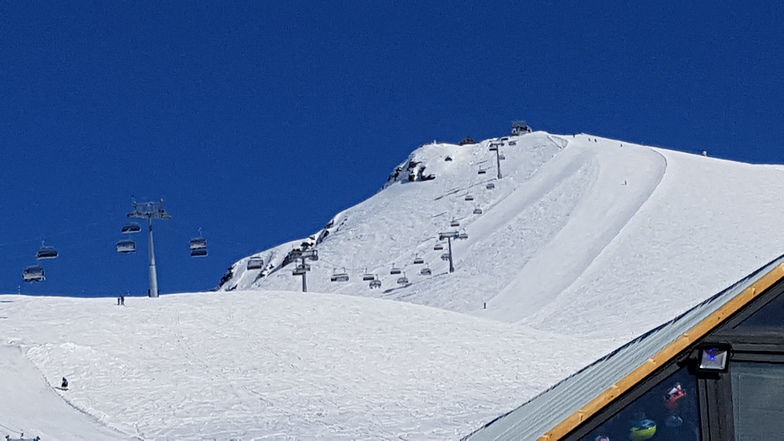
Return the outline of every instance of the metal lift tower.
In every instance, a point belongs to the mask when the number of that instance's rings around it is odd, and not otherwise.
[[[443,241],[445,238],[448,242],[449,271],[451,274],[456,269],[454,269],[452,253],[452,240],[462,239],[466,239],[468,238],[467,234],[461,234],[456,231],[451,232],[447,232],[439,233],[439,241]]]
[[[297,250],[293,250],[291,254],[294,259],[300,259],[302,263],[296,265],[292,275],[302,277],[302,292],[307,292],[306,274],[310,269],[310,265],[306,264],[306,260],[318,261],[318,253],[316,249],[304,250],[306,251]]]
[[[159,297],[154,249],[153,232],[153,219],[168,219],[172,216],[165,212],[163,198],[159,201],[143,202],[134,202],[134,211],[130,213],[126,216],[133,218],[145,218],[148,220],[149,242],[149,274],[150,282],[149,297],[155,298]]]

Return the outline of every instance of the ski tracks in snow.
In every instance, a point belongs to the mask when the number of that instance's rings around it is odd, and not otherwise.
[[[539,248],[518,274],[488,305],[490,310],[487,314],[497,319],[512,322],[517,322],[534,313],[552,301],[580,277],[634,216],[655,190],[663,178],[666,168],[666,162],[663,156],[651,149],[642,147],[620,147],[626,149],[622,154],[616,154],[611,147],[597,146],[600,148],[581,148],[570,160],[569,164],[582,165],[589,164],[590,169],[582,181],[583,193],[568,216],[568,220],[544,246]],[[538,183],[542,189],[552,189],[558,181],[566,181],[563,172],[574,173],[573,169],[563,168],[561,173],[543,170],[544,180]],[[586,154],[593,156],[589,161],[584,158]],[[551,166],[558,167],[557,160]]]

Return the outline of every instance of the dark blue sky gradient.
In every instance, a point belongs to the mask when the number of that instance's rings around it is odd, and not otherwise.
[[[784,6],[779,1],[733,4],[699,1],[673,6],[658,2],[495,2],[490,6],[479,2],[140,2],[3,2],[0,11],[0,292],[93,296],[144,295],[147,289],[146,237],[137,234],[138,254],[120,256],[113,250],[133,201],[164,199],[173,219],[156,223],[156,245],[161,293],[211,289],[234,260],[277,244],[313,234],[337,212],[368,198],[381,187],[388,173],[417,146],[435,139],[456,142],[468,135],[478,140],[509,133],[511,120],[525,119],[535,128],[557,133],[581,132],[691,152],[708,151],[710,156],[756,163],[784,163],[780,139],[784,94]],[[45,262],[47,282],[23,285],[20,274],[44,239],[61,251],[60,259]],[[211,255],[201,260],[188,257],[187,243],[200,229],[209,242]]]

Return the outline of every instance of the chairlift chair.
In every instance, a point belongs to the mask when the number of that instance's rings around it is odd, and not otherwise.
[[[442,243],[436,243],[433,248],[435,251],[439,251],[444,249],[444,247]]]
[[[349,275],[344,273],[339,273],[341,274],[335,274],[331,277],[331,281],[334,282],[345,282],[349,281]]]
[[[198,237],[191,239],[189,245],[190,250],[194,250],[205,249],[207,248],[207,244],[206,240],[202,237]]]
[[[448,261],[450,259],[450,255],[447,251],[447,253],[444,253],[440,256],[441,260]]]
[[[416,256],[413,262],[415,264],[424,264],[424,259],[422,257]]]
[[[409,283],[409,281],[405,274],[397,279],[397,284],[401,285],[405,285]]]
[[[333,270],[333,273],[330,280],[333,282],[345,282],[349,281],[349,276],[347,272],[346,272],[344,267],[343,272],[337,272]]]
[[[136,251],[136,245],[134,241],[129,239],[121,240],[116,244],[116,251],[123,254],[132,253]]]
[[[263,259],[258,257],[253,257],[248,260],[247,265],[247,269],[250,270],[255,269],[259,269],[263,268],[263,263],[264,265]]]
[[[506,158],[504,154],[500,154],[499,156],[499,160],[505,160]]]
[[[469,194],[468,193],[465,197],[465,201],[473,201],[474,199],[473,195]]]
[[[58,257],[58,251],[54,247],[50,246],[43,246],[37,251],[36,256],[37,259],[53,259]]]
[[[207,256],[207,244],[206,240],[202,237],[197,237],[190,240],[189,246],[191,253],[189,254],[193,257],[200,257]]]
[[[486,169],[482,168],[481,167],[478,171],[478,174],[486,174]]]
[[[402,272],[400,268],[393,266],[390,271],[390,274],[393,275],[401,274],[401,272]]]
[[[141,231],[141,227],[138,223],[132,222],[125,224],[122,228],[121,232],[124,233],[136,233]]]
[[[474,209],[473,214],[478,215],[482,214],[483,212],[484,211],[480,208],[478,207]]]
[[[460,225],[459,221],[455,219],[454,219],[450,222],[450,226],[453,227],[459,227]]]
[[[487,183],[486,188],[486,189],[491,190],[489,189],[494,189],[495,187],[494,183]]]
[[[368,273],[367,270],[366,271],[363,275],[362,280],[365,281],[371,281],[375,279],[376,278],[374,274]]]
[[[369,283],[369,287],[372,289],[380,288],[382,286],[381,281],[377,278],[373,277],[375,278]]]
[[[23,280],[26,282],[36,282],[45,280],[45,272],[43,267],[36,265],[26,267],[23,271]]]
[[[429,267],[425,267],[420,270],[420,274],[424,276],[430,276],[432,273],[430,268]]]
[[[498,149],[498,144],[494,143],[491,143],[489,147],[489,151],[497,151]]]
[[[458,239],[467,239],[468,237],[467,233],[465,232],[460,232],[458,235]]]
[[[292,272],[292,275],[296,276],[300,276],[306,274],[306,271],[298,266],[299,267],[295,268]]]

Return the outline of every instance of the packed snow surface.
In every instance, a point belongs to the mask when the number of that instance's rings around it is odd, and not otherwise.
[[[421,146],[393,172],[385,188],[369,199],[336,215],[320,232],[237,261],[221,283],[220,292],[168,295],[157,299],[129,298],[123,307],[111,300],[0,295],[0,434],[41,436],[43,441],[89,439],[145,440],[380,439],[421,440],[457,439],[528,400],[618,346],[681,313],[783,253],[779,223],[784,166],[743,164],[585,135],[560,136],[537,132],[462,146],[435,143]],[[319,251],[305,275],[309,293],[302,293],[302,276],[292,276],[294,248]],[[440,233],[461,235],[451,243],[454,272],[449,272],[448,245]],[[72,382],[68,392],[54,388],[64,375]],[[382,283],[379,289],[369,289],[369,277]],[[348,282],[330,281],[339,274],[348,276]]]
[[[408,182],[405,175],[367,200],[336,215],[323,231],[317,233],[320,260],[308,262],[307,284],[310,290],[400,300],[529,326],[551,332],[588,335],[600,338],[634,337],[701,302],[781,254],[784,244],[778,223],[784,174],[783,166],[745,164],[581,134],[564,136],[535,132],[527,135],[487,140],[473,145],[429,144],[416,149],[399,169],[413,162],[434,180]],[[300,277],[292,277],[293,264],[277,267],[287,253],[304,241],[296,241],[256,254],[275,270],[247,270],[247,258],[233,264],[231,279],[222,284],[221,289],[257,289],[300,290]],[[465,232],[468,239],[452,241],[454,273],[449,273],[449,262],[441,259],[449,244],[438,240],[440,232]],[[370,289],[362,274],[378,275],[382,288]],[[350,275],[349,283],[330,282],[332,273],[344,271]],[[410,283],[400,286],[391,268],[400,268]],[[498,160],[491,144],[502,144],[497,151],[506,159]],[[430,275],[419,274],[424,265],[432,270]],[[413,264],[415,257],[423,258],[423,265]],[[441,242],[443,250],[433,249]]]
[[[581,365],[581,360],[596,358],[608,349],[608,344],[542,332],[514,325],[406,303],[330,294],[243,291],[239,292],[168,295],[157,299],[128,298],[124,307],[108,299],[82,299],[3,296],[0,335],[5,336],[0,376],[4,379],[0,404],[0,427],[38,435],[45,440],[114,439],[172,440],[361,439],[453,439],[507,409],[510,404],[549,386]],[[559,355],[563,363],[553,369],[553,348],[575,348]],[[77,416],[85,427],[80,430],[64,430]],[[71,382],[68,392],[55,389],[64,375]]]

